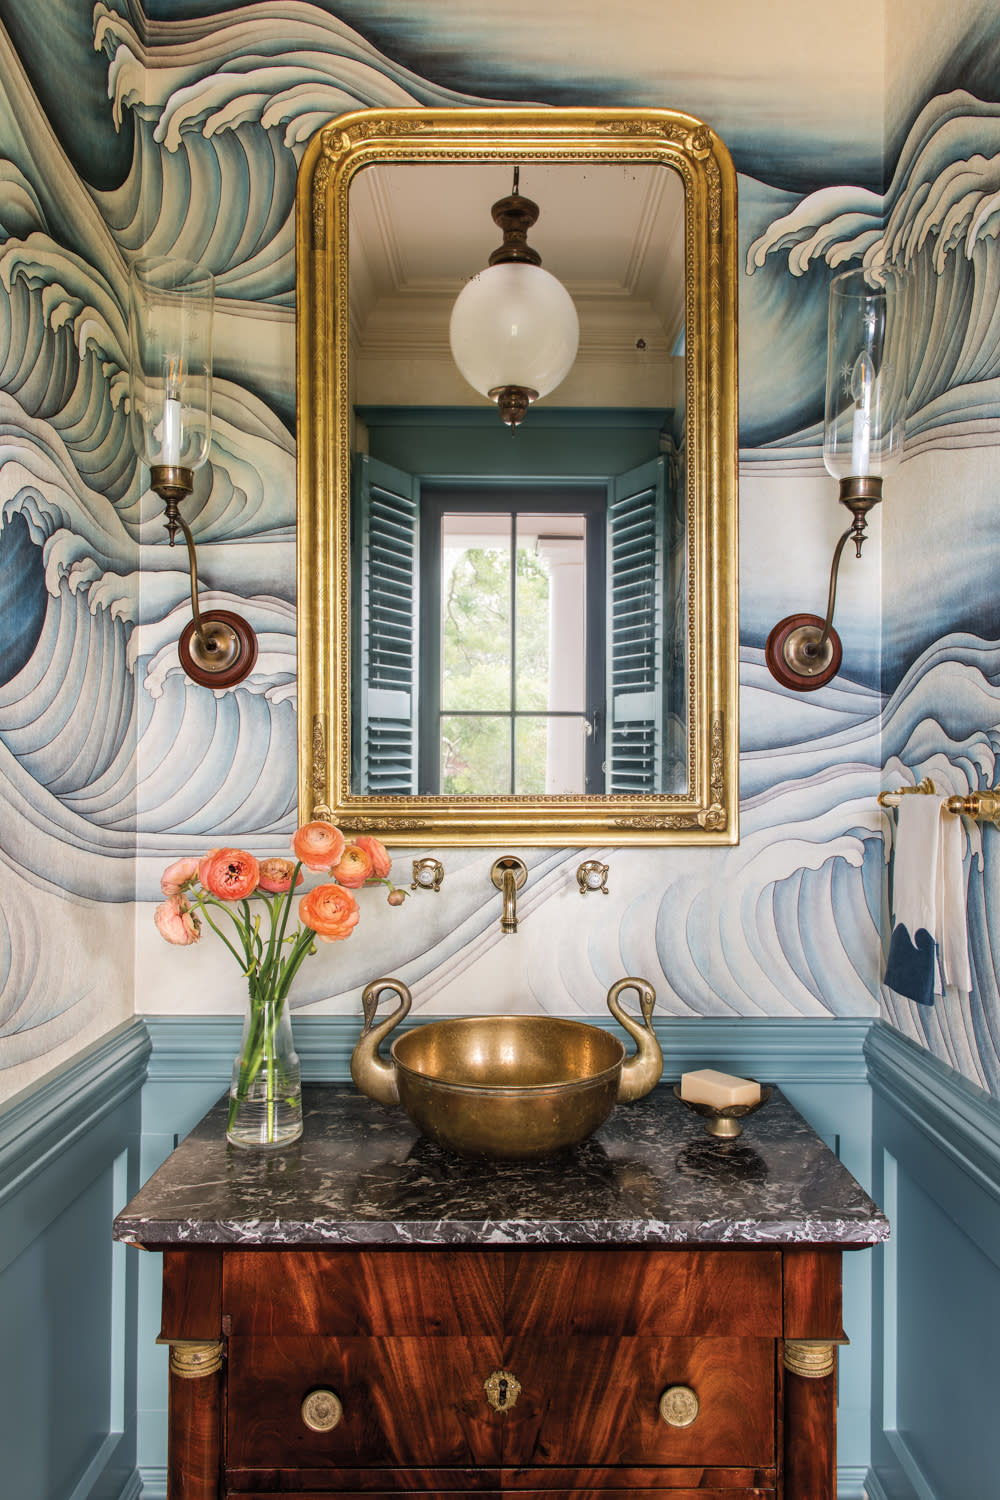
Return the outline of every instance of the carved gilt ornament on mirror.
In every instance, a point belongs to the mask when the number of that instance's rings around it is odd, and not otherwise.
[[[724,844],[737,842],[738,660],[737,583],[736,191],[728,151],[709,126],[671,110],[530,109],[366,110],[331,120],[311,141],[300,168],[297,213],[299,812],[399,844],[534,845]],[[568,375],[508,430],[493,402],[466,383],[449,348],[449,314],[463,287],[481,273],[501,236],[489,213],[510,195],[536,212],[528,243],[574,300],[580,343]]]

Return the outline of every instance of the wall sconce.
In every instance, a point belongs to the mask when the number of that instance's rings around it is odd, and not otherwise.
[[[466,284],[453,306],[450,323],[450,341],[453,358],[464,378],[478,391],[497,403],[502,420],[514,430],[523,418],[530,403],[551,392],[565,377],[575,360],[579,339],[579,324],[573,301],[559,280],[542,268],[540,254],[527,244],[527,233],[539,217],[539,206],[519,194],[519,168],[515,166],[512,194],[494,203],[491,216],[503,233],[503,243],[490,255],[488,266]]]
[[[183,630],[177,648],[184,672],[196,683],[221,689],[235,685],[248,675],[257,659],[257,636],[243,618],[226,610],[199,611],[196,550],[190,529],[178,505],[192,491],[194,471],[206,462],[210,450],[212,383],[212,330],[215,278],[185,260],[165,258],[138,260],[131,266],[129,292],[131,435],[138,456],[149,466],[151,486],[165,503],[167,528],[171,547],[179,528],[188,547],[193,621]]]
[[[839,501],[853,514],[853,522],[837,543],[832,562],[825,619],[804,612],[784,618],[772,629],[766,644],[766,662],[772,674],[782,685],[797,691],[818,690],[836,676],[842,661],[842,644],[832,625],[840,558],[847,540],[853,539],[860,559],[869,511],[882,499],[883,479],[901,460],[904,439],[906,367],[904,337],[905,284],[894,271],[860,269],[847,270],[834,278],[830,286],[824,448],[824,462],[829,473],[840,481]]]

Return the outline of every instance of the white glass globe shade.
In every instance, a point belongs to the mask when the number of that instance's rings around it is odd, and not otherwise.
[[[450,342],[454,360],[465,379],[483,396],[500,387],[519,386],[546,396],[565,378],[575,359],[579,338],[578,318],[571,297],[559,281],[541,267],[519,263],[499,263],[478,273],[463,289],[453,307],[450,324]]]

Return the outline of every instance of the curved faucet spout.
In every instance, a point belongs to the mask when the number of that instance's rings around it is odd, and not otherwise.
[[[495,887],[502,892],[503,906],[501,921],[501,930],[505,935],[517,932],[518,922],[516,903],[516,893],[525,884],[527,877],[527,868],[523,861],[515,856],[503,856],[495,861],[491,869],[491,878]]]

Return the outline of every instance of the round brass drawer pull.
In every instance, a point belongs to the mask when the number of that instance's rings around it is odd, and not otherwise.
[[[317,1389],[308,1393],[302,1402],[301,1415],[306,1426],[317,1432],[327,1432],[337,1426],[343,1415],[343,1407],[339,1398],[333,1391],[326,1389]]]
[[[697,1395],[690,1387],[679,1385],[668,1387],[662,1394],[659,1401],[659,1414],[668,1425],[678,1428],[685,1428],[693,1424],[699,1414],[700,1404]]]

